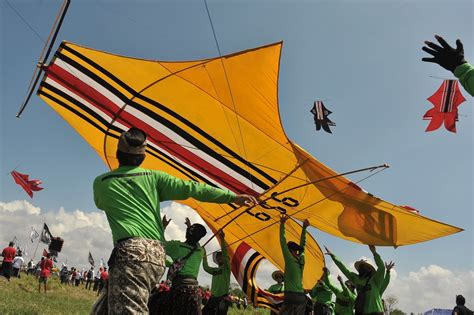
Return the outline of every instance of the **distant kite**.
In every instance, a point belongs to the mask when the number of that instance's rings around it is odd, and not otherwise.
[[[324,105],[322,101],[315,101],[314,104],[313,108],[311,109],[311,113],[313,113],[314,117],[314,121],[316,126],[316,130],[320,131],[321,127],[327,132],[332,133],[329,127],[330,126],[335,126],[337,125],[328,118],[328,117],[332,112],[327,109]]]
[[[18,172],[14,170],[11,174],[15,182],[16,183],[22,187],[28,195],[32,198],[33,196],[33,191],[39,191],[43,189],[43,188],[38,186],[43,183],[41,182],[43,181],[37,179],[29,180],[29,175],[23,174]]]
[[[456,121],[458,121],[458,106],[466,100],[459,89],[459,85],[457,80],[444,80],[442,84],[436,92],[430,97],[427,99],[435,106],[427,111],[423,117],[424,120],[432,120],[425,131],[427,132],[436,130],[441,127],[443,122],[447,130],[456,133]]]

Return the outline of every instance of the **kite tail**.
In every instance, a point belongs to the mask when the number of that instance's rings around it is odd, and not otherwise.
[[[456,123],[457,111],[456,113],[452,112],[453,113],[446,113],[444,116],[444,124],[446,129],[451,132],[456,133]]]

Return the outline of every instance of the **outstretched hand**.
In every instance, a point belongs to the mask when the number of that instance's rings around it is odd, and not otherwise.
[[[385,262],[386,271],[389,272],[390,272],[390,270],[394,267],[395,263],[391,261],[389,263]]]
[[[369,248],[373,255],[374,254],[375,256],[376,252],[376,249],[374,245],[369,245]]]
[[[435,34],[435,37],[441,46],[429,41],[424,42],[426,46],[422,47],[422,50],[428,53],[434,57],[426,58],[422,58],[422,61],[434,63],[438,64],[444,68],[452,72],[456,69],[456,67],[467,62],[464,58],[464,51],[462,42],[458,38],[456,41],[456,48],[451,47],[441,36]]]
[[[187,216],[185,219],[185,224],[188,228],[192,225],[190,220]]]
[[[253,196],[245,194],[241,194],[236,196],[233,202],[234,203],[240,206],[253,206],[258,204],[258,200]]]
[[[164,229],[166,229],[167,225],[168,226],[172,219],[170,218],[168,221],[166,215],[167,214],[165,214],[162,219],[162,224]]]
[[[284,215],[282,214],[280,217],[280,222],[281,224],[285,224],[289,217],[290,216]]]
[[[309,226],[310,224],[309,220],[307,219],[305,219],[303,223],[303,227],[305,227],[305,228]]]

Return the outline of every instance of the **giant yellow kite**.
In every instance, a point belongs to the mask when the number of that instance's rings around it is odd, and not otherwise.
[[[278,80],[281,42],[217,58],[193,61],[169,62],[146,60],[120,56],[63,42],[49,66],[38,91],[39,96],[66,120],[92,147],[111,169],[118,167],[115,156],[119,134],[134,125],[147,133],[149,142],[144,167],[161,170],[181,178],[203,182],[239,193],[251,194],[265,201],[260,206],[249,209],[239,209],[234,205],[202,204],[193,200],[183,202],[197,211],[214,231],[225,226],[226,239],[234,256],[240,247],[246,253],[251,248],[283,270],[284,262],[278,242],[278,222],[280,214],[287,214],[293,218],[287,225],[287,240],[298,241],[301,228],[298,222],[308,218],[312,226],[338,237],[354,242],[384,246],[397,246],[417,243],[459,232],[461,229],[426,218],[371,195],[352,182],[321,163],[287,137],[281,125],[278,106]],[[303,287],[310,289],[321,276],[324,259],[319,247],[313,238],[308,239]]]

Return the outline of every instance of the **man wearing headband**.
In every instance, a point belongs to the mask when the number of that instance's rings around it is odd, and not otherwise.
[[[384,308],[381,296],[384,288],[385,266],[380,256],[376,251],[375,246],[369,244],[369,248],[372,253],[377,266],[377,270],[367,261],[363,259],[355,262],[354,266],[358,273],[351,272],[326,246],[326,254],[330,256],[341,271],[351,282],[355,284],[357,291],[357,297],[355,305],[361,305],[360,310],[356,309],[356,314],[361,314],[382,315],[384,311]]]
[[[211,290],[211,297],[202,311],[204,315],[223,315],[227,314],[230,303],[228,298],[229,293],[231,270],[231,266],[223,231],[222,230],[219,234],[221,247],[221,251],[214,253],[213,257],[215,262],[218,266],[217,268],[209,266],[206,254],[203,258],[203,269],[208,273],[212,275]]]
[[[191,197],[200,201],[216,203],[234,203],[238,205],[250,205],[257,201],[254,197],[247,195],[236,195],[230,191],[191,181],[181,180],[163,172],[139,167],[146,157],[147,137],[143,131],[137,128],[131,128],[120,136],[116,156],[120,167],[96,178],[93,185],[94,199],[97,208],[104,210],[111,228],[114,244],[114,249],[109,260],[109,285],[93,307],[92,313],[127,314],[148,313],[147,304],[151,288],[160,281],[165,269],[164,231],[160,215],[160,202],[168,200],[183,200]]]
[[[284,279],[285,285],[284,298],[284,302],[279,314],[305,315],[305,313],[307,302],[305,293],[303,288],[302,281],[305,260],[304,259],[304,252],[306,240],[306,229],[310,222],[306,219],[304,222],[299,245],[291,241],[287,243],[285,233],[285,223],[289,217],[283,214],[280,219],[280,244],[285,262]]]

